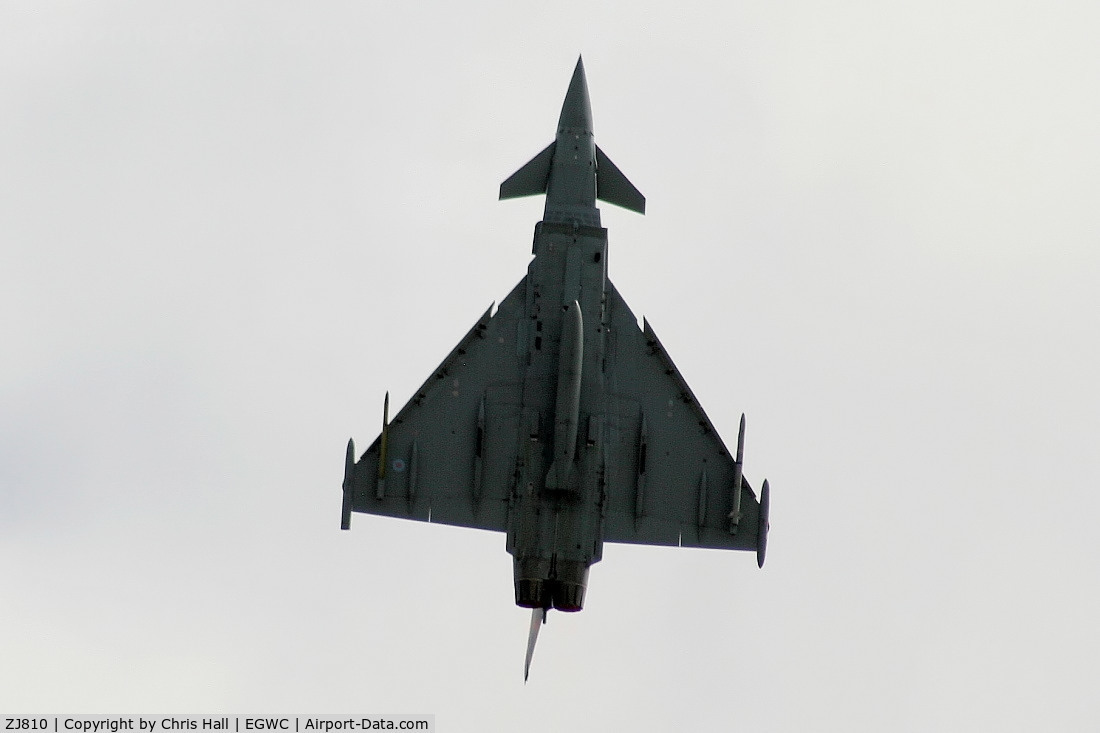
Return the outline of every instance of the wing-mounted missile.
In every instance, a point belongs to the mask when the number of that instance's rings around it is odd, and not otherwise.
[[[736,456],[734,467],[734,475],[731,488],[732,494],[732,509],[729,515],[730,525],[729,530],[730,534],[736,534],[738,529],[741,516],[740,507],[743,477],[743,458],[746,418],[743,412],[740,422]]]
[[[762,483],[761,491],[758,523],[757,556],[758,567],[762,569],[765,559],[767,544],[767,537],[769,529],[770,489],[769,483],[766,478]]]
[[[380,435],[380,442],[376,490],[376,497],[379,501],[385,497],[385,486],[387,462],[388,435],[389,425],[388,418],[389,394],[387,390],[385,395],[381,437]]]
[[[350,529],[350,522],[353,500],[354,475],[356,468],[354,439],[349,438],[346,451],[344,479],[342,484],[343,494],[341,517],[341,529],[346,530]],[[385,496],[385,486],[389,423],[388,419],[389,395],[387,390],[384,400],[382,428],[380,439],[377,473],[375,477],[375,497],[380,500]]]
[[[349,438],[346,451],[345,469],[342,487],[343,491],[343,496],[341,514],[341,530],[350,530],[350,522],[352,502],[353,477],[355,466],[355,460],[354,456],[355,448],[353,439]]]

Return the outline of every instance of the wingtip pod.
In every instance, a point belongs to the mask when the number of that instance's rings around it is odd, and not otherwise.
[[[765,560],[767,545],[767,537],[769,529],[770,487],[768,480],[766,478],[762,484],[761,491],[758,525],[757,556],[758,568],[762,568]]]
[[[355,462],[354,454],[355,448],[353,439],[349,438],[346,451],[344,480],[342,485],[343,493],[343,497],[341,515],[341,530],[350,530],[353,478]]]

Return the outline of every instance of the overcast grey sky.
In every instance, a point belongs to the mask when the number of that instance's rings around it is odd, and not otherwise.
[[[962,2],[882,3],[460,3],[403,9],[366,3],[2,3],[0,19],[0,709],[10,712],[435,713],[439,731],[519,730],[976,731],[1093,730],[1100,715],[1100,544],[1095,527],[1100,508],[1100,246],[1100,7],[1093,3]],[[542,199],[496,202],[497,185],[548,143],[578,53],[584,53],[598,143],[649,199],[645,217],[604,205],[612,278],[636,313],[647,316],[728,444],[747,412],[746,476],[773,483],[771,547],[763,572],[749,554],[612,546],[592,572],[585,612],[550,618],[527,685],[521,679],[528,613],[513,606],[511,564],[500,535],[356,515],[352,533],[338,532],[344,442],[375,437],[385,389],[399,407],[485,309],[523,276]]]

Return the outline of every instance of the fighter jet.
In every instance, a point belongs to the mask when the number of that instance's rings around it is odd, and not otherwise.
[[[556,139],[500,186],[500,199],[546,194],[544,216],[534,229],[533,256],[526,275],[496,308],[490,307],[390,422],[388,392],[385,398],[381,434],[356,462],[353,439],[347,444],[341,526],[349,530],[352,511],[504,532],[514,568],[515,603],[533,609],[524,674],[526,680],[537,635],[550,609],[574,613],[583,607],[590,566],[600,560],[605,542],[755,551],[761,568],[766,554],[770,484],[762,482],[759,500],[742,473],[745,421],[742,414],[735,454],[731,454],[647,321],[641,325],[607,276],[607,230],[602,227],[597,199],[643,214],[646,199],[594,142],[591,108],[583,63],[578,60],[559,116]]]

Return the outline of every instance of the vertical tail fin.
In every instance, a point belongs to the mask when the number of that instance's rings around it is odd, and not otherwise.
[[[535,646],[541,626],[545,624],[548,611],[546,608],[533,608],[532,613],[525,661],[524,676],[525,683],[528,678],[530,665],[532,660]]]

